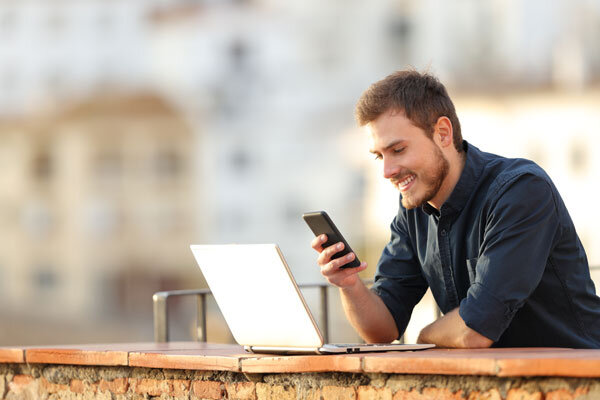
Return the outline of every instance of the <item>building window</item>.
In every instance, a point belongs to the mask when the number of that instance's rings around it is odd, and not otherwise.
[[[96,238],[111,238],[117,233],[122,224],[122,215],[114,202],[98,198],[97,198],[92,200],[85,206],[83,218],[85,225],[84,229],[89,236]]]
[[[45,150],[42,150],[35,155],[32,161],[32,174],[34,178],[38,181],[47,181],[51,179],[53,171],[53,161],[49,151]]]
[[[236,150],[232,152],[229,163],[234,173],[238,174],[246,171],[250,168],[251,164],[251,159],[248,153],[242,150]]]
[[[156,175],[160,179],[175,179],[179,175],[180,175],[183,169],[183,160],[180,154],[171,148],[170,150],[162,150],[155,154],[153,162],[153,169]]]
[[[34,266],[31,278],[31,283],[35,293],[39,295],[47,295],[55,293],[60,285],[60,279],[56,269],[52,265],[46,264],[40,264],[35,266]]]
[[[233,41],[230,45],[229,50],[230,58],[234,71],[242,71],[247,69],[248,50],[248,46],[243,40],[238,38]]]

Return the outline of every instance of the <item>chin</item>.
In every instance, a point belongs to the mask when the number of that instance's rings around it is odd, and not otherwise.
[[[401,201],[404,208],[408,210],[416,208],[422,205],[424,203],[422,202],[416,202],[411,199],[407,199],[407,198],[403,196]]]

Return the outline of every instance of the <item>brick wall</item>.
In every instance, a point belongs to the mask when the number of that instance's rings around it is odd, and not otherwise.
[[[0,399],[50,399],[55,400],[70,399],[147,399],[156,397],[162,399],[173,399],[288,400],[340,400],[345,399],[368,400],[423,400],[427,399],[444,400],[543,400],[600,399],[600,380],[594,379],[559,378],[508,378],[469,376],[374,374],[328,373],[266,374],[246,374],[229,372],[177,370],[119,367],[103,367],[6,364],[0,366]]]

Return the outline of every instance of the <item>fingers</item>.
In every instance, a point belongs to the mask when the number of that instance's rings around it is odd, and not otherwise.
[[[311,243],[311,247],[316,250],[319,254],[317,261],[318,265],[322,267],[322,268],[331,261],[331,258],[337,253],[344,249],[344,244],[341,242],[335,244],[324,249],[323,246],[328,240],[327,235],[323,234],[314,238]],[[343,265],[352,260],[354,258],[347,259],[343,258],[339,258],[337,264],[339,266]]]
[[[322,273],[326,280],[333,285],[341,288],[351,286],[360,280],[358,273],[365,270],[367,267],[367,263],[363,262],[359,267],[347,268],[343,269],[339,269],[327,273],[322,270]]]
[[[350,282],[347,278],[354,280],[357,278],[348,278],[368,268],[366,262],[362,262],[359,267],[343,268],[344,266],[353,261],[356,257],[355,253],[350,253],[335,259],[331,259],[335,254],[343,250],[345,246],[342,242],[323,248],[328,239],[326,235],[322,234],[314,238],[311,243],[311,247],[320,253],[317,259],[317,263],[321,269],[321,274],[331,283],[337,286],[343,286]]]
[[[313,239],[310,246],[318,252],[322,252],[322,246],[327,240],[327,235],[323,234],[318,236],[317,236]]]
[[[319,255],[317,261],[318,265],[322,267],[331,262],[336,261],[338,267],[347,263],[347,258],[350,254],[339,258],[335,260],[331,260],[333,256],[344,249],[344,244],[341,242],[339,242],[322,250]]]
[[[343,246],[338,247],[337,245],[328,248],[323,251],[320,256],[319,265],[324,269],[330,271],[335,271],[341,268],[347,264],[353,261],[356,257],[354,253],[350,253],[338,258],[332,259],[330,258],[339,251],[340,247],[343,249]],[[323,257],[324,253],[326,255]]]

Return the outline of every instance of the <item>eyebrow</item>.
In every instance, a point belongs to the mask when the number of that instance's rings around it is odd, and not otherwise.
[[[389,150],[391,148],[405,141],[404,139],[398,139],[396,140],[395,140],[390,143],[383,148],[383,151]],[[370,148],[369,152],[375,154],[379,152]]]

